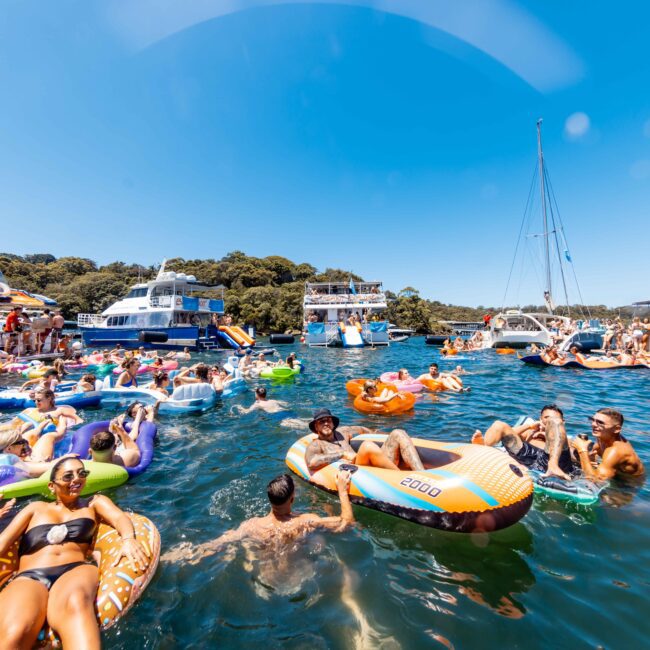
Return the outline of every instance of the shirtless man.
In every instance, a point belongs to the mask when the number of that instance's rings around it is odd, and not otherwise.
[[[394,429],[380,448],[377,443],[365,440],[356,453],[350,444],[350,438],[359,433],[373,433],[365,427],[339,427],[339,418],[332,415],[329,409],[324,408],[315,410],[313,418],[309,425],[310,430],[317,434],[318,438],[312,441],[307,448],[305,455],[306,463],[310,471],[314,472],[338,460],[343,460],[355,464],[395,470],[399,469],[400,461],[410,469],[415,471],[425,469],[413,443],[404,430]]]
[[[428,373],[424,373],[417,378],[416,381],[420,381],[425,379],[430,380],[440,381],[446,389],[455,392],[469,392],[470,388],[464,388],[461,380],[457,377],[455,373],[440,373],[438,365],[431,362]]]
[[[471,443],[494,446],[501,442],[511,456],[521,464],[531,469],[543,472],[545,476],[556,476],[568,480],[573,469],[564,423],[563,413],[558,406],[552,404],[542,407],[539,421],[511,428],[506,422],[496,421],[488,428],[484,436],[478,429],[472,437]]]
[[[350,478],[350,472],[338,472],[337,477],[337,485],[341,508],[340,516],[321,517],[313,513],[297,514],[292,512],[295,488],[291,476],[284,474],[277,477],[268,484],[267,493],[272,509],[266,516],[253,518],[243,522],[237,529],[229,531],[214,540],[195,546],[189,542],[185,542],[170,550],[161,557],[161,561],[175,562],[181,560],[191,565],[196,564],[203,558],[215,554],[228,544],[248,539],[263,543],[276,541],[291,542],[317,529],[324,529],[334,532],[340,532],[355,521],[348,493]]]
[[[288,408],[288,404],[279,400],[267,399],[267,391],[265,387],[258,387],[255,391],[256,400],[250,407],[246,408],[239,405],[235,405],[241,414],[246,414],[256,410],[268,413],[277,413],[285,410]]]
[[[577,452],[582,470],[587,478],[594,480],[605,480],[618,476],[641,476],[645,472],[643,464],[630,443],[620,434],[624,420],[623,416],[620,412],[610,408],[604,408],[597,411],[594,416],[590,418],[593,436],[597,439],[592,451],[589,450],[589,441],[578,437],[572,440],[571,445]],[[600,464],[594,467],[593,463],[598,457],[602,458]]]
[[[137,466],[141,458],[141,453],[136,441],[139,434],[139,427],[146,415],[145,409],[140,404],[135,415],[130,434],[126,432],[123,425],[124,417],[123,415],[111,421],[108,431],[99,431],[93,435],[90,441],[90,449],[92,460],[96,462],[110,463],[125,467],[132,467]],[[118,449],[117,444],[118,437],[122,444]]]

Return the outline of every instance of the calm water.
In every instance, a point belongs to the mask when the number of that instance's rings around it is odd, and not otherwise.
[[[648,485],[634,488],[618,485],[607,491],[607,502],[588,508],[536,498],[530,513],[517,525],[494,534],[460,535],[428,529],[355,506],[356,526],[340,535],[315,534],[297,549],[284,549],[272,557],[254,557],[241,547],[203,560],[198,566],[162,565],[142,599],[123,622],[105,635],[108,648],[236,647],[295,648],[416,648],[420,647],[625,648],[645,646],[650,635],[646,598],[650,584],[650,502]],[[419,337],[384,350],[309,350],[299,345],[280,348],[284,355],[294,348],[306,362],[306,372],[293,384],[268,385],[272,396],[292,403],[291,417],[308,419],[314,406],[328,406],[346,423],[404,427],[412,436],[466,442],[476,428],[484,429],[495,417],[511,421],[521,414],[535,415],[543,404],[554,401],[564,407],[570,433],[588,430],[585,417],[601,406],[618,407],[626,417],[625,432],[650,467],[648,424],[650,371],[590,372],[526,367],[511,356],[498,356],[489,350],[446,362]],[[142,477],[110,494],[121,506],[148,515],[159,527],[165,549],[185,540],[200,542],[216,537],[248,517],[267,513],[265,486],[269,480],[286,469],[284,455],[298,433],[274,418],[255,414],[240,417],[230,411],[233,403],[251,404],[252,393],[225,402],[209,414],[163,419],[154,463]],[[352,409],[343,386],[346,380],[407,366],[413,375],[424,371],[433,359],[444,369],[460,363],[472,374],[464,378],[472,393],[419,401],[413,415],[389,420],[361,416]],[[338,506],[335,498],[297,482],[296,510],[325,512]],[[108,418],[109,412],[87,412],[88,419]]]

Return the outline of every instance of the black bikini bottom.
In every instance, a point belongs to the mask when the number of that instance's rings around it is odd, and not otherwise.
[[[78,561],[57,566],[29,570],[18,573],[14,578],[27,578],[35,580],[44,585],[48,591],[49,591],[58,579],[67,572],[78,566],[88,564],[95,565],[91,562]]]

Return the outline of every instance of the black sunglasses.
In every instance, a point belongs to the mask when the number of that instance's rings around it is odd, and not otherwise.
[[[609,425],[606,423],[601,420],[597,419],[593,417],[590,416],[586,419],[594,425],[600,428],[605,428]]]

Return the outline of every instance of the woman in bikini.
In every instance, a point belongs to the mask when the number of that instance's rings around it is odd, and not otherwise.
[[[5,556],[15,541],[20,540],[18,573],[0,593],[0,634],[6,646],[32,648],[45,621],[58,634],[64,648],[100,648],[99,630],[95,613],[95,598],[99,581],[97,566],[89,560],[89,550],[99,522],[104,521],[115,528],[123,540],[117,559],[126,556],[135,570],[145,568],[146,552],[136,540],[131,520],[108,497],[96,495],[87,499],[79,498],[88,474],[81,460],[67,457],[55,464],[51,470],[49,487],[57,500],[53,503],[37,501],[27,504],[0,535],[0,556]]]
[[[137,379],[137,373],[140,363],[138,359],[132,357],[123,363],[124,372],[121,373],[115,385],[116,388],[119,387],[129,388],[138,386]]]
[[[100,648],[100,635],[94,606],[99,579],[98,567],[90,558],[90,546],[100,521],[104,521],[117,530],[123,541],[116,562],[124,555],[136,571],[145,568],[146,552],[136,540],[131,520],[107,496],[97,495],[84,500],[80,497],[88,472],[80,459],[64,458],[52,467],[49,488],[56,498],[55,502],[32,502],[22,509],[0,535],[0,557],[4,557],[16,540],[20,540],[18,573],[0,593],[0,637],[5,647],[32,647],[46,621],[59,637],[64,648],[78,647],[91,650]],[[6,504],[0,511],[4,515],[10,504]]]

